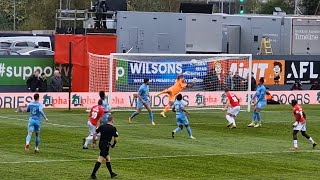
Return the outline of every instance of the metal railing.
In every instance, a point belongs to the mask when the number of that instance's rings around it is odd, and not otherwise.
[[[105,20],[102,19],[98,20],[96,17],[96,12],[93,12],[89,10],[70,10],[56,9],[56,14],[55,29],[62,28],[71,29],[74,31],[78,28],[83,28],[85,32],[86,33],[87,33],[87,29],[95,29],[95,22],[100,21],[100,23],[105,22],[110,26],[107,26],[108,29],[116,29],[115,25],[116,21],[116,13],[113,11],[109,11],[104,13],[100,13],[103,15],[103,14],[107,15]]]

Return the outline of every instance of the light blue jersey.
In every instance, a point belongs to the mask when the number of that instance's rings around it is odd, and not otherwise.
[[[178,126],[183,125],[188,125],[189,123],[186,113],[183,111],[184,107],[184,104],[182,100],[176,100],[174,103],[173,108],[175,109],[176,113],[176,118],[177,124]]]
[[[46,116],[44,112],[43,111],[43,105],[40,103],[36,101],[29,103],[28,107],[27,108],[27,112],[30,112],[30,114],[28,128],[28,132],[40,132],[41,120],[41,115],[44,118],[46,118]]]
[[[265,97],[266,95],[266,89],[264,85],[259,85],[256,90],[256,93],[253,98],[254,99],[256,98],[257,99],[256,108],[261,109],[262,109],[266,106],[267,102]]]
[[[131,114],[130,119],[129,117],[129,121],[131,124],[131,120],[138,115],[141,111],[141,110],[144,106],[146,107],[148,111],[149,119],[152,123],[152,125],[156,125],[155,124],[153,120],[153,114],[151,109],[150,108],[149,92],[149,88],[148,84],[149,80],[148,79],[144,79],[144,83],[139,87],[138,91],[138,95],[140,96],[137,100],[136,107],[137,105],[137,110]]]
[[[102,107],[105,111],[109,111],[110,109],[107,99],[103,99],[102,103]],[[108,118],[109,118],[110,113],[109,115],[109,113],[104,113],[104,116],[102,118],[102,124],[106,123]]]
[[[147,104],[145,105],[150,105],[149,96],[149,86],[145,84],[142,84],[139,89],[138,92],[138,93],[143,101]],[[137,101],[137,106],[139,109],[143,108],[144,105],[143,104],[141,100],[139,98]]]

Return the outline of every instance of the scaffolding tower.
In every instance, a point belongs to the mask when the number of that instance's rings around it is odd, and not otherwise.
[[[55,25],[55,29],[57,34],[112,34],[116,34],[116,12],[112,11],[108,11],[102,14],[106,14],[107,19],[101,21],[106,21],[107,27],[106,29],[100,29],[95,27],[95,23],[99,20],[96,19],[96,14],[92,7],[92,2],[90,9],[86,9],[82,10],[72,9],[70,4],[71,0],[60,0],[60,7],[56,11]]]

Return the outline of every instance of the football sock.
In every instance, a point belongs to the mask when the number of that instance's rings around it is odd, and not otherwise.
[[[150,121],[153,122],[153,114],[151,110],[149,113],[148,111]]]
[[[140,113],[136,111],[133,113],[132,114],[130,117],[132,119]]]
[[[26,144],[29,144],[31,140],[31,135],[29,133],[26,138]]]
[[[189,125],[187,128],[186,128],[189,135],[190,136],[192,136],[192,131]]]
[[[294,143],[294,147],[298,147],[298,140],[294,140],[293,143]]]
[[[311,136],[308,140],[309,140],[311,144],[314,144],[315,143],[313,139],[312,138]]]
[[[93,141],[93,136],[89,135],[86,139],[84,146],[85,147],[87,147],[90,142]]]
[[[40,138],[41,137],[37,136],[36,135],[35,142],[36,147],[38,147],[40,143]]]
[[[95,165],[93,170],[92,175],[95,175],[99,168],[100,168],[101,164],[101,163],[97,161]]]
[[[252,122],[254,123],[256,120],[257,115],[256,112],[253,112],[252,117]]]
[[[168,112],[171,107],[169,103],[167,106],[166,104],[165,110],[164,108],[163,112]]]
[[[109,172],[110,174],[114,173],[112,171],[111,162],[106,162],[106,165]]]
[[[172,132],[175,132],[176,133],[181,131],[182,129],[179,127],[178,127]]]
[[[235,120],[232,116],[231,118],[232,122],[235,127],[236,125]]]
[[[256,112],[256,117],[258,121],[259,124],[261,124],[261,113],[260,112]]]
[[[232,117],[230,115],[226,115],[226,118],[229,123],[232,123]]]

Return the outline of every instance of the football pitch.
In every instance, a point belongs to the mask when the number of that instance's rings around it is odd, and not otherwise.
[[[170,112],[167,118],[160,117],[159,112],[155,112],[155,118],[156,126],[151,126],[146,113],[138,115],[135,119],[133,124],[128,124],[127,120],[131,112],[114,112],[115,124],[119,133],[119,141],[116,148],[110,150],[113,170],[120,175],[116,179],[156,179],[160,180],[169,179],[320,179],[320,130],[319,105],[304,105],[303,107],[307,115],[307,131],[319,145],[315,150],[306,138],[302,137],[300,133],[298,137],[300,149],[296,151],[289,150],[292,145],[292,128],[293,120],[292,107],[288,105],[269,106],[262,112],[263,128],[248,128],[247,124],[251,123],[251,113],[241,112],[237,117],[237,129],[228,129],[224,114],[221,110],[192,111],[189,119],[194,135],[197,139],[193,140],[189,139],[185,128],[172,139],[171,132],[176,126],[174,113]],[[12,110],[1,109],[0,120],[0,179],[37,179],[41,180],[74,179],[89,179],[90,175],[99,153],[97,149],[82,150],[82,139],[88,135],[87,120],[88,114],[83,110],[45,110],[50,122],[42,124],[41,135],[40,153],[36,154],[32,151],[34,147],[34,137],[32,139],[30,152],[24,152],[25,137],[27,133],[28,113],[16,113]],[[97,174],[98,179],[110,179],[110,175],[103,163]]]

